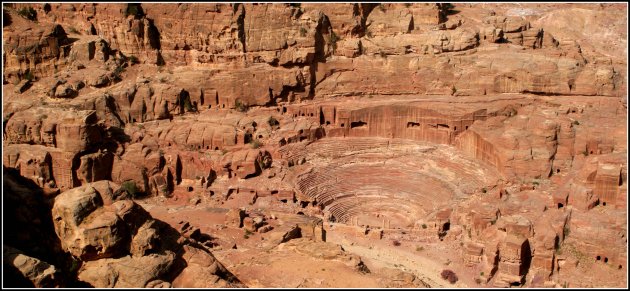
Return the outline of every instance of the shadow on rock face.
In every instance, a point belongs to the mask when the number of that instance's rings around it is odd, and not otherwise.
[[[45,196],[44,191],[31,180],[21,176],[17,170],[4,168],[4,219],[11,222],[5,225],[4,258],[4,273],[9,279],[7,287],[143,287],[149,286],[176,287],[243,287],[239,280],[219,263],[207,248],[193,238],[187,239],[177,230],[166,223],[152,218],[150,214],[121,191],[119,186],[108,181],[99,181],[65,191],[53,199]]]
[[[7,223],[3,224],[4,245],[16,248],[26,256],[33,257],[55,266],[61,270],[61,276],[56,284],[64,284],[58,282],[66,282],[71,284],[71,278],[76,271],[71,269],[73,260],[68,254],[62,251],[59,238],[56,236],[51,218],[51,200],[44,196],[43,190],[31,180],[21,176],[17,170],[5,167],[3,177],[4,191],[3,218]],[[4,274],[11,284],[5,285],[13,287],[32,287],[33,283],[23,276],[16,267],[9,264],[3,263],[5,269]],[[6,276],[12,272],[18,272],[13,276]],[[45,285],[40,287],[55,287]]]

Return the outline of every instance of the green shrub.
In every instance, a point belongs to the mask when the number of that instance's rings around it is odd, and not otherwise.
[[[562,253],[562,251],[560,243],[558,243],[554,246],[555,252],[557,255],[561,255]]]
[[[427,228],[427,225],[426,224],[422,224],[422,228],[425,229]]]
[[[127,8],[125,12],[125,17],[130,16],[128,15],[138,16],[142,16],[142,11],[140,5],[141,4],[137,4],[131,3],[127,5]]]
[[[253,233],[247,229],[246,228],[243,236],[246,239],[248,239]]]
[[[383,12],[387,11],[386,10],[385,5],[384,7],[384,3],[383,5],[382,3],[378,5],[378,8]]]
[[[121,74],[125,71],[125,69],[124,67],[119,65],[119,66],[116,67],[112,73],[112,77],[116,80],[122,80]]]
[[[274,126],[279,125],[279,121],[272,116],[271,115],[267,121],[268,125],[269,123],[269,126],[273,127]]]
[[[34,75],[29,69],[24,75],[24,79],[31,81],[34,79]]]
[[[307,31],[304,27],[300,27],[300,31],[299,29],[300,35],[301,37],[305,37],[307,35]]]
[[[131,197],[135,197],[137,193],[137,187],[135,181],[131,180],[130,180],[122,183],[121,188],[129,193]]]
[[[68,30],[70,32],[76,34],[82,34],[74,27],[69,27]]]
[[[416,252],[417,250],[419,252],[424,250],[424,247],[422,246],[417,246],[416,248]]]
[[[332,43],[333,52],[336,51],[337,47],[337,41],[341,39],[333,32],[331,32],[330,39],[331,45]]]
[[[79,262],[73,259],[71,259],[70,262],[70,267],[68,269],[71,274],[75,273],[79,269],[80,265]]]
[[[235,105],[236,110],[240,112],[245,112],[247,111],[249,106],[245,104],[239,100],[236,100]]]
[[[260,159],[262,160],[258,160],[258,165],[261,170],[263,170],[267,167],[265,167],[265,163],[264,160]]]
[[[337,41],[341,39],[333,32],[332,31],[330,38],[331,42],[334,44],[336,44]]]
[[[482,193],[487,193],[487,189],[485,187],[483,188],[482,189]]]
[[[574,123],[572,124],[576,125],[580,125],[580,122],[576,120],[572,122]]]
[[[33,8],[29,6],[30,7],[25,7],[19,10],[18,9],[18,14],[23,17],[32,21],[35,21],[37,18],[37,13]]]
[[[253,140],[252,139],[251,144],[253,149],[259,149],[262,144],[262,142],[261,142],[257,139]]]
[[[131,55],[128,59],[131,64],[138,64],[139,62],[138,58],[135,56]]]
[[[189,98],[184,98],[182,101],[184,109],[189,112],[195,111],[193,107]]]

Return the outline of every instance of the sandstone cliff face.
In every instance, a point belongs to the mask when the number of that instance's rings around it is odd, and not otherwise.
[[[66,33],[61,25],[51,25],[43,27],[34,27],[27,21],[23,19],[18,19],[24,26],[17,26],[24,30],[11,31],[9,36],[6,39],[6,48],[4,62],[4,67],[9,68],[4,75],[4,81],[25,79],[27,74],[36,77],[48,75],[57,67],[58,61],[63,64],[68,53],[61,47],[67,46],[69,41]]]
[[[156,63],[156,57],[168,64],[201,66],[220,63],[233,63],[246,68],[256,63],[285,67],[306,66],[312,71],[320,71],[313,64],[334,53],[353,58],[363,55],[379,55],[434,54],[475,49],[482,42],[505,42],[564,58],[554,62],[564,68],[556,69],[543,63],[518,55],[497,59],[506,63],[493,66],[507,72],[492,71],[487,74],[511,81],[493,80],[489,83],[504,82],[491,92],[528,92],[599,95],[615,94],[623,82],[622,69],[609,66],[605,69],[593,62],[604,56],[594,56],[586,64],[579,48],[564,45],[541,27],[535,27],[523,17],[488,15],[478,23],[466,22],[455,16],[456,25],[446,21],[447,9],[433,4],[414,5],[388,4],[378,6],[370,4],[350,4],[340,9],[333,9],[317,4],[308,4],[298,7],[287,5],[213,4],[211,9],[201,9],[201,4],[180,4],[173,9],[167,4],[143,6],[125,5],[72,4],[67,6],[51,4],[47,13],[41,6],[35,6],[41,21],[64,23],[75,30],[74,26],[93,27],[95,31],[88,33],[100,35],[114,50],[118,50],[123,54]],[[536,75],[544,76],[559,70],[559,85],[541,84],[558,78],[537,79]],[[430,31],[429,27],[442,24],[445,30]],[[523,69],[508,71],[506,65],[512,64]],[[566,62],[586,67],[571,68]],[[15,66],[23,62],[15,61],[6,65]],[[9,55],[18,55],[17,52],[9,51]],[[481,63],[476,55],[473,62]],[[282,83],[289,88],[295,84]],[[367,75],[374,75],[367,67]],[[422,76],[431,78],[431,73]],[[492,53],[492,59],[499,53]],[[280,90],[273,88],[277,95]]]
[[[217,287],[241,286],[209,250],[185,239],[153,218],[134,199],[147,197],[160,203],[201,204],[232,209],[227,227],[269,234],[272,247],[297,233],[295,225],[261,225],[260,216],[236,208],[263,205],[302,215],[316,215],[352,226],[380,225],[363,233],[370,238],[461,243],[464,264],[482,270],[485,275],[470,277],[491,286],[559,286],[587,264],[571,261],[580,253],[622,266],[628,255],[620,251],[625,242],[617,235],[627,228],[620,219],[627,205],[626,93],[627,60],[623,44],[627,42],[625,7],[615,5],[392,3],[325,4],[321,3],[264,4],[152,3],[135,4],[15,3],[3,7],[3,68],[3,165],[25,178],[18,183],[37,187],[41,197],[55,197],[54,222],[64,258],[52,259],[14,239],[4,250],[17,260],[5,262],[24,284],[42,287],[63,285],[63,280],[78,280],[99,287]],[[241,247],[232,230],[216,226],[226,248]],[[598,247],[588,234],[598,228],[610,246]],[[589,276],[576,278],[577,286],[589,286]],[[82,262],[81,268],[67,273],[74,260]],[[32,20],[24,16],[30,7],[37,13]],[[19,211],[20,221],[29,220]],[[17,205],[24,195],[11,201]],[[563,254],[561,248],[576,250]]]

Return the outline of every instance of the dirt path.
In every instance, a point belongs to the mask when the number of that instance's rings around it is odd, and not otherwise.
[[[446,267],[442,264],[402,248],[393,249],[386,246],[376,245],[370,247],[361,245],[348,237],[343,237],[333,232],[329,232],[328,241],[340,244],[347,252],[355,254],[361,257],[368,267],[373,268],[381,268],[386,267],[399,269],[413,274],[433,288],[447,288],[451,287],[462,288],[470,287],[459,280],[456,284],[451,284],[447,281],[441,278],[440,273]]]

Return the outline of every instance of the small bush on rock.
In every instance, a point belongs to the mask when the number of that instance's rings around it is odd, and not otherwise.
[[[269,126],[273,127],[274,126],[279,125],[279,121],[272,116],[270,116],[267,122],[268,122]]]
[[[446,280],[450,282],[452,284],[456,283],[458,281],[458,277],[457,276],[452,270],[446,269],[441,272],[441,277]]]
[[[29,6],[30,7],[25,7],[19,10],[18,13],[21,16],[32,21],[35,21],[37,18],[37,13],[33,8]]]
[[[244,103],[239,100],[236,100],[235,105],[235,109],[240,112],[245,112],[247,111],[249,106],[248,105]]]
[[[135,197],[137,193],[137,187],[135,181],[130,180],[122,183],[121,188],[122,189],[126,191],[131,197]]]

